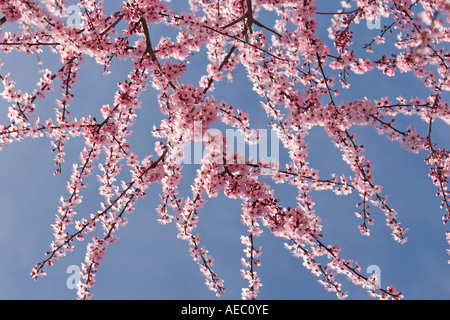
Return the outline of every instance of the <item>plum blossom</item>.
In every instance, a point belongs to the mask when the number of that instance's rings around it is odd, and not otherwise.
[[[450,107],[444,96],[450,89],[450,57],[447,50],[450,7],[447,1],[340,1],[342,10],[330,12],[317,1],[293,1],[237,0],[217,1],[190,0],[188,12],[179,11],[175,2],[158,0],[129,0],[113,4],[114,10],[106,10],[106,1],[82,0],[78,4],[84,13],[78,29],[67,25],[67,1],[0,0],[1,51],[5,54],[23,53],[30,55],[54,54],[59,58],[60,70],[51,70],[39,63],[42,75],[31,92],[20,88],[13,73],[0,73],[0,96],[7,103],[5,123],[0,125],[0,150],[9,144],[29,138],[48,138],[54,156],[56,176],[68,165],[71,171],[51,228],[54,237],[44,259],[31,270],[33,280],[44,275],[47,268],[74,249],[75,244],[87,241],[85,258],[81,265],[83,282],[78,287],[78,299],[92,299],[98,273],[110,246],[118,241],[120,230],[128,225],[127,215],[134,214],[137,203],[160,186],[160,204],[156,209],[158,222],[163,225],[174,225],[179,239],[187,242],[189,253],[205,279],[206,287],[219,296],[226,292],[224,280],[214,271],[215,261],[197,229],[207,203],[220,195],[241,203],[241,221],[246,231],[240,238],[243,247],[241,275],[248,285],[241,290],[242,299],[256,299],[264,286],[258,269],[264,266],[258,239],[264,232],[283,240],[285,248],[303,264],[326,290],[343,299],[349,295],[343,289],[341,278],[365,289],[371,298],[400,299],[404,294],[392,286],[374,287],[373,279],[365,277],[358,262],[345,257],[345,251],[336,244],[327,244],[327,236],[322,227],[323,217],[315,205],[315,192],[330,192],[340,196],[355,195],[357,199],[355,216],[359,220],[355,227],[362,236],[371,236],[371,227],[379,218],[374,211],[380,212],[393,239],[400,243],[406,243],[408,229],[401,221],[401,213],[392,208],[377,178],[373,164],[355,132],[357,126],[369,127],[409,152],[422,156],[429,167],[429,176],[441,202],[444,225],[450,218],[450,194],[448,190],[450,171],[450,151],[436,144],[431,133],[438,120],[450,125]],[[107,102],[92,107],[92,113],[74,118],[81,70],[90,60],[102,67],[105,77],[115,72],[119,60],[124,60],[130,70],[120,78]],[[286,154],[286,159],[251,159],[238,152],[228,152],[226,137],[212,134],[215,124],[242,131],[247,143],[254,142],[257,129],[251,124],[255,118],[267,120],[268,127],[275,132]],[[395,78],[401,74],[418,78],[424,89],[418,97],[392,96],[380,91],[379,96],[369,98],[358,92],[353,100],[345,94],[360,77],[370,74]],[[350,173],[333,173],[329,178],[313,166],[306,137],[314,127],[321,127],[340,154]],[[142,105],[144,92],[149,89],[157,92],[155,113],[159,111],[161,117],[146,119],[156,144],[142,153],[137,151],[130,139]],[[258,101],[256,118],[249,106],[231,102],[218,94],[216,88],[237,77],[247,79]],[[206,143],[187,194],[180,186],[190,176],[184,173],[188,168],[180,163],[186,146],[193,141]],[[96,174],[100,204],[86,213],[82,205],[84,193],[91,189],[90,178]],[[376,33],[357,36],[357,25],[378,17],[391,20]],[[66,164],[66,144],[76,137],[83,141],[77,164]],[[274,188],[284,183],[296,192],[295,204],[288,206]],[[415,116],[426,124],[427,130],[423,132],[412,125],[405,127],[395,121],[402,116]],[[328,40],[321,38],[319,18],[329,16]],[[171,31],[156,38],[155,24]],[[191,62],[198,58],[205,64],[199,69]],[[58,95],[53,102],[49,102],[49,93]],[[53,113],[44,112],[49,105],[53,106]],[[449,230],[445,239],[450,243]]]

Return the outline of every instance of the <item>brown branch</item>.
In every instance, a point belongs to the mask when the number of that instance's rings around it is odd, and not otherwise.
[[[123,18],[123,14],[120,14],[119,16],[113,24],[112,24],[102,32],[99,35],[100,37],[106,34],[107,33],[117,25]]]
[[[153,61],[157,62],[158,66],[158,71],[163,75],[165,74],[162,70],[161,65],[155,54],[153,50],[149,31],[148,26],[145,19],[141,16],[140,22],[143,28],[144,33],[146,41],[146,49],[144,54],[147,53],[149,54]],[[173,83],[172,81],[167,81],[168,85],[175,91],[177,88]]]

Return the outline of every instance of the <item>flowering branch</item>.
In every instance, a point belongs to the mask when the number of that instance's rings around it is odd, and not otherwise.
[[[449,6],[445,0],[411,2],[363,0],[340,2],[342,10],[331,12],[314,1],[189,1],[191,11],[179,12],[161,0],[143,1],[127,0],[106,15],[103,1],[84,0],[78,4],[83,13],[77,26],[70,25],[65,1],[0,1],[1,50],[6,54],[57,54],[61,65],[56,74],[45,68],[34,92],[27,93],[17,88],[14,74],[0,74],[4,89],[0,96],[7,102],[6,123],[0,126],[0,147],[28,138],[48,137],[55,155],[56,173],[62,173],[67,141],[76,137],[83,139],[84,146],[79,153],[79,163],[73,164],[67,187],[68,195],[61,197],[52,229],[54,237],[44,259],[31,270],[32,279],[45,275],[45,269],[73,249],[75,240],[82,241],[92,234],[81,269],[83,281],[78,287],[78,299],[92,299],[96,275],[110,245],[118,240],[117,231],[128,223],[126,216],[134,211],[138,202],[156,182],[161,186],[158,220],[163,225],[174,222],[178,237],[188,243],[189,251],[206,280],[206,286],[218,296],[225,293],[224,281],[214,271],[214,259],[205,248],[196,229],[204,204],[222,192],[227,198],[242,201],[241,218],[246,230],[239,240],[245,246],[241,274],[248,283],[241,291],[242,299],[257,299],[263,285],[256,268],[261,266],[262,249],[257,247],[257,238],[267,230],[275,237],[284,239],[286,248],[295,256],[303,259],[303,266],[320,278],[319,283],[339,298],[347,297],[337,277],[342,276],[366,290],[372,298],[399,299],[404,295],[391,286],[375,286],[374,278],[363,276],[359,263],[341,258],[341,247],[325,245],[320,216],[315,212],[313,191],[330,191],[337,195],[359,194],[356,216],[361,220],[358,230],[367,237],[375,220],[371,207],[377,207],[384,216],[395,240],[405,244],[407,230],[399,221],[397,212],[389,205],[380,185],[375,184],[373,165],[353,132],[356,125],[370,127],[412,153],[426,152],[425,161],[430,167],[429,175],[441,201],[444,225],[450,218],[450,195],[448,189],[450,170],[450,151],[444,146],[438,146],[434,129],[440,119],[444,125],[450,125],[450,108],[444,92],[450,91],[450,56],[447,52]],[[257,121],[264,117],[286,152],[282,160],[257,160],[224,148],[233,142],[226,137],[211,135],[210,129],[217,123],[241,132],[249,143],[258,134],[251,124],[246,100],[233,105],[215,87],[225,79],[229,81],[242,74],[249,81],[262,112],[256,112]],[[117,59],[128,61],[132,67],[117,87],[109,103],[98,106],[99,115],[89,114],[77,119],[70,112],[77,101],[75,86],[80,86],[78,75],[88,58],[102,66],[105,77],[111,73]],[[347,91],[360,75],[376,73],[383,77],[396,77],[398,72],[418,78],[429,92],[412,98],[381,96],[369,99],[359,92],[341,96],[337,86]],[[306,137],[313,127],[321,127],[341,153],[350,170],[350,177],[336,172],[324,179],[313,166]],[[139,157],[129,140],[142,104],[142,93],[150,87],[154,88],[162,119],[158,124],[152,115],[146,121],[156,141],[153,152]],[[180,162],[191,141],[204,142],[206,149],[187,196],[180,183],[187,177]],[[98,169],[99,195],[103,198],[98,212],[85,215],[77,212],[90,177]],[[354,41],[355,24],[381,18],[391,19],[375,36],[362,32],[360,41]],[[51,117],[41,120],[47,106],[37,107],[38,99],[46,99],[58,80],[61,96]],[[276,185],[285,183],[292,187],[296,203],[295,208],[282,206],[282,199],[276,197]],[[429,132],[422,134],[411,125],[405,129],[394,121],[404,115],[418,117],[426,123]],[[318,16],[332,18],[327,40],[321,38]],[[172,31],[155,40],[154,27],[163,26]],[[202,51],[206,54],[200,59],[204,66],[192,65],[191,60]],[[201,73],[197,81],[189,75],[192,68]],[[260,10],[272,12],[275,21],[260,14]],[[374,53],[382,44],[386,50],[380,55]],[[99,224],[104,233],[94,236]],[[10,25],[15,32],[4,32]],[[450,241],[450,232],[446,232],[446,241]]]

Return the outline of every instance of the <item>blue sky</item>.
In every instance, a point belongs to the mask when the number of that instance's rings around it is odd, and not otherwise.
[[[402,246],[394,241],[381,213],[373,209],[374,224],[370,238],[362,237],[356,227],[360,222],[353,214],[359,196],[338,197],[327,191],[314,192],[317,214],[322,218],[326,243],[342,247],[342,256],[360,262],[364,272],[369,265],[380,266],[382,286],[393,285],[404,293],[406,299],[448,299],[450,295],[450,279],[445,232],[441,219],[444,212],[439,208],[440,200],[428,176],[429,169],[424,162],[425,152],[414,155],[402,149],[398,144],[378,135],[373,128],[354,128],[360,142],[365,145],[368,158],[373,160],[375,182],[384,186],[383,194],[390,196],[389,204],[399,212],[399,219],[409,230],[409,241]],[[57,209],[59,197],[68,195],[65,189],[72,163],[77,160],[83,143],[82,138],[67,142],[66,159],[61,176],[53,176],[54,166],[49,139],[44,138],[7,145],[0,154],[0,257],[0,299],[75,299],[76,291],[66,288],[67,268],[71,265],[78,265],[84,258],[86,242],[76,244],[75,250],[46,270],[48,275],[35,282],[29,276],[31,268],[43,259],[53,236],[50,227]],[[155,208],[158,204],[159,186],[149,188],[148,197],[140,201],[127,226],[118,232],[119,242],[110,247],[96,278],[97,284],[93,291],[95,299],[214,299],[215,295],[206,288],[203,277],[189,255],[187,243],[176,238],[175,225],[160,226]],[[198,231],[202,236],[202,242],[216,260],[214,269],[225,281],[226,293],[222,299],[240,299],[240,289],[248,284],[240,276],[240,260],[244,248],[239,239],[246,229],[240,221],[240,201],[226,199],[222,194],[217,198],[211,199],[201,211]],[[263,247],[262,266],[257,270],[263,281],[259,299],[335,299],[335,294],[326,292],[309,271],[283,247],[283,242],[265,229],[257,243]],[[118,81],[123,81],[130,69],[129,62],[116,62],[109,77],[102,76],[102,67],[88,60],[80,71],[79,85],[74,91],[76,98],[70,107],[74,117],[97,112],[102,105],[111,102]],[[348,92],[341,91],[340,99],[347,101],[355,99],[402,95],[407,98],[417,96],[426,97],[427,93],[418,80],[401,74],[398,78],[386,78],[376,71],[363,76],[352,76],[352,85]],[[348,174],[349,169],[322,129],[313,128],[307,139],[310,147],[310,163],[325,179],[332,172]],[[246,80],[244,70],[239,69],[234,83],[217,85],[213,96],[250,111],[251,122],[255,128],[267,128],[259,108],[259,103]],[[154,91],[150,90],[143,95],[143,104],[130,142],[140,157],[153,152],[153,139],[150,134],[153,124],[159,122],[160,117]],[[0,73],[14,72],[19,87],[30,91],[39,78],[35,57],[0,54],[0,58],[5,64]],[[96,211],[102,199],[96,194],[98,183],[93,175],[84,194],[84,201],[77,210],[80,217]],[[37,102],[39,114],[43,120],[52,114],[55,100],[61,94],[56,90],[47,100]],[[448,150],[448,126],[439,121],[433,129],[433,138]],[[288,185],[277,185],[275,189],[285,205],[295,205],[295,191]],[[344,290],[349,291],[349,299],[368,299],[366,291],[341,279]],[[196,83],[205,66],[200,55],[187,70]],[[186,196],[197,165],[185,165],[186,176],[181,193]],[[45,66],[52,70],[59,69],[55,56],[41,55]],[[8,105],[5,101],[0,101],[0,121],[4,124]],[[358,30],[368,38],[379,31],[361,25]],[[426,129],[419,119],[405,118],[398,123],[406,128],[407,121]],[[150,32],[155,40],[163,31],[151,25]],[[324,8],[324,1],[318,1],[319,8]],[[325,20],[321,20],[322,30],[326,28]]]

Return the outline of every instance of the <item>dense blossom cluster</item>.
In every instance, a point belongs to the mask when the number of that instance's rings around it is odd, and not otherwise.
[[[46,258],[32,269],[31,276],[35,279],[45,274],[44,269],[73,249],[75,240],[82,241],[101,225],[104,234],[91,236],[82,268],[82,282],[77,290],[79,299],[91,299],[97,272],[109,245],[117,241],[116,231],[127,224],[126,214],[134,212],[136,202],[144,197],[153,183],[161,184],[161,203],[157,210],[160,224],[175,223],[179,238],[189,243],[191,255],[205,277],[207,286],[219,296],[225,292],[224,280],[213,271],[214,259],[203,245],[196,229],[201,209],[207,201],[222,192],[228,197],[242,202],[242,221],[248,233],[240,237],[244,250],[241,273],[249,285],[242,289],[242,299],[255,299],[263,284],[256,270],[261,264],[262,249],[256,243],[263,230],[285,240],[285,246],[293,255],[302,259],[304,267],[318,277],[321,284],[340,298],[347,297],[338,280],[340,275],[367,290],[372,297],[399,299],[404,295],[392,287],[378,288],[373,278],[364,276],[359,263],[343,257],[340,246],[327,244],[311,193],[315,190],[330,190],[338,195],[360,194],[357,216],[362,222],[358,227],[362,235],[369,235],[373,218],[370,207],[376,207],[382,212],[395,240],[404,244],[407,231],[372,176],[373,165],[351,131],[353,126],[372,126],[380,134],[414,153],[424,152],[430,169],[429,175],[442,202],[444,224],[450,219],[450,193],[448,189],[450,170],[450,151],[435,144],[431,135],[433,123],[440,121],[450,125],[450,108],[443,95],[450,90],[450,57],[445,45],[449,43],[450,3],[444,0],[342,0],[338,11],[330,12],[325,8],[317,8],[314,0],[189,0],[190,11],[182,12],[160,0],[128,0],[118,4],[115,12],[107,14],[104,1],[80,0],[77,4],[81,10],[80,25],[68,25],[67,1],[1,0],[0,5],[0,26],[17,25],[17,32],[1,32],[0,41],[2,54],[21,52],[31,55],[47,51],[58,55],[62,67],[58,70],[44,69],[34,91],[26,93],[16,88],[13,74],[0,74],[3,87],[2,98],[9,104],[6,124],[0,125],[0,149],[8,144],[28,138],[48,137],[51,141],[56,165],[55,174],[60,173],[65,157],[64,145],[70,138],[81,137],[85,141],[77,164],[73,164],[66,195],[61,197],[53,228],[54,238]],[[232,80],[239,65],[244,68],[271,126],[289,155],[289,163],[254,162],[237,153],[227,154],[216,147],[227,142],[210,136],[189,195],[180,194],[183,167],[179,160],[186,145],[192,141],[200,141],[207,130],[217,122],[242,131],[250,141],[255,132],[244,106],[234,106],[214,96],[215,83]],[[86,59],[94,59],[109,74],[111,65],[118,59],[131,61],[132,69],[118,87],[109,104],[98,106],[102,119],[90,115],[77,119],[71,117],[71,105],[76,98],[72,92],[78,81],[78,74]],[[429,91],[429,96],[410,98],[381,96],[377,99],[339,100],[339,91],[351,87],[352,76],[378,71],[390,78],[399,73],[410,73],[420,79]],[[157,140],[153,154],[139,156],[131,149],[128,138],[141,104],[141,94],[151,86],[159,92],[158,101],[164,120],[154,124],[152,133]],[[352,171],[352,176],[334,174],[326,180],[309,164],[306,138],[310,128],[322,126]],[[77,208],[84,198],[81,193],[94,170],[98,168],[99,193],[104,199],[97,212],[78,218]],[[382,26],[378,35],[361,48],[355,48],[353,30],[358,23],[389,16],[389,24]],[[183,82],[188,75],[190,57],[205,49],[207,58],[204,75],[197,81]],[[45,120],[40,119],[37,101],[56,88],[60,89],[61,97],[55,101],[55,115]],[[297,207],[285,207],[272,188],[272,184],[288,183],[297,189]],[[429,129],[424,136],[411,126],[405,130],[395,125],[395,119],[400,115],[416,116],[425,121]],[[321,39],[317,34],[318,18],[330,16],[329,39]],[[161,24],[175,31],[176,36],[151,37],[151,24]],[[375,56],[375,47],[389,43],[395,47],[396,54]],[[259,20],[263,11],[273,12],[275,21]],[[117,177],[127,170],[131,172],[127,182]]]

